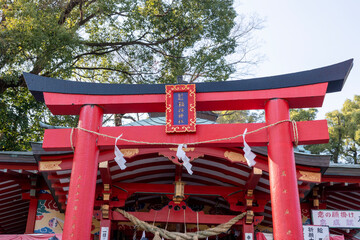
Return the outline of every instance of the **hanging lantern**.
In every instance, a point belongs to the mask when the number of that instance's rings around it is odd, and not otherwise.
[[[180,181],[176,181],[175,183],[174,181],[175,187],[175,193],[173,199],[174,203],[178,204],[181,203],[184,198],[184,190],[185,182]]]

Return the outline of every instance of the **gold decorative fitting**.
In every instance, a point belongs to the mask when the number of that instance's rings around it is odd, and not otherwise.
[[[254,216],[254,212],[250,210],[248,210],[246,214],[246,221],[245,219],[246,224],[252,224],[253,222]]]
[[[254,167],[253,168],[253,173],[257,175],[261,175],[262,174],[262,170],[258,168]]]
[[[314,189],[313,190],[313,196],[318,196],[318,191]]]
[[[186,183],[181,181],[177,181],[173,184],[175,184],[175,193],[173,199],[174,203],[178,204],[181,203],[185,196],[184,195],[184,187]]]
[[[104,191],[110,191],[110,184],[104,184]]]
[[[103,193],[103,200],[105,201],[109,201],[110,199],[110,193]]]
[[[102,205],[102,209],[101,207],[102,211],[102,217],[105,218],[109,218],[109,205]]]
[[[248,197],[252,197],[253,195],[253,191],[254,190],[251,189],[247,190],[247,195]]]
[[[313,172],[303,171],[299,171],[300,175],[299,180],[311,182],[316,182],[320,183],[321,181],[321,173]]]
[[[313,202],[314,207],[319,207],[319,199],[314,199]]]
[[[121,149],[122,154],[123,152],[124,157],[130,158],[138,154],[139,153],[139,149]]]
[[[60,170],[62,169],[59,165],[63,162],[61,161],[40,161],[39,166],[39,171],[47,171]]]
[[[246,199],[246,206],[248,207],[252,207],[253,201],[253,199]]]
[[[226,151],[224,154],[224,157],[228,159],[232,162],[239,162],[246,163],[246,159],[244,158],[243,154],[242,154],[235,152],[230,151]]]
[[[104,169],[108,168],[108,161],[104,161],[99,163],[99,168],[103,168]]]

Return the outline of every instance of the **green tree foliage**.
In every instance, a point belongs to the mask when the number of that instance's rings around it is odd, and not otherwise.
[[[0,80],[2,88],[22,84],[21,72],[25,71],[45,76],[58,77],[66,79],[131,83],[174,82],[177,75],[186,75],[189,82],[200,80],[226,80],[235,70],[235,65],[229,64],[225,57],[235,52],[236,48],[244,54],[240,57],[240,63],[250,61],[245,56],[248,52],[246,44],[252,30],[259,28],[259,21],[252,17],[248,22],[240,18],[240,25],[235,24],[236,13],[230,0],[205,0],[201,1],[191,0],[174,1],[158,0],[67,0],[0,0],[2,8],[0,40]]]
[[[360,95],[355,95],[353,100],[346,99],[341,110],[335,110],[326,114],[326,120],[328,121],[329,137],[329,143],[325,144],[305,146],[305,148],[316,154],[322,153],[331,154],[333,162],[337,163],[340,162],[345,162],[349,163],[360,164]],[[311,120],[315,119],[317,111],[316,109],[302,110],[295,109],[297,110],[291,110],[291,119],[298,121]]]
[[[310,121],[315,119],[318,112],[318,110],[313,108],[309,108],[311,109],[291,109],[290,112],[290,119],[296,121]]]
[[[242,111],[222,111],[217,113],[219,116],[217,122],[220,123],[250,123],[263,122],[264,120],[264,111],[252,111],[244,110]]]
[[[344,143],[343,139],[345,138],[344,129],[345,131],[344,120],[345,120],[343,115],[340,111],[336,110],[326,114],[326,118],[328,122],[329,134],[329,143],[324,145],[323,146],[323,151],[332,155],[332,160],[336,163],[338,163],[339,159],[343,154],[344,148]]]
[[[360,95],[355,95],[353,100],[347,99],[343,105],[342,112],[343,121],[342,124],[342,128],[338,124],[337,127],[339,128],[339,132],[342,131],[344,135],[342,141],[343,143],[342,158],[351,163],[360,164]]]
[[[349,163],[360,164],[360,95],[355,95],[353,100],[347,99],[343,105],[341,111],[336,110],[326,114],[326,118],[328,122],[329,130],[329,135],[330,139],[328,144],[323,145],[323,152],[329,153],[333,155],[333,160],[335,163],[340,162],[345,162]]]
[[[203,81],[226,81],[233,72],[256,61],[250,57],[251,43],[251,33],[260,27],[261,21],[255,17],[246,18],[240,15],[235,23],[236,13],[232,6],[233,0],[68,0],[0,0],[0,85],[2,121],[6,122],[1,131],[1,149],[20,149],[21,141],[36,140],[41,133],[36,124],[39,119],[48,123],[67,120],[64,118],[54,118],[43,112],[44,107],[35,102],[23,88],[25,84],[21,72],[28,72],[44,76],[75,80],[115,83],[175,83],[177,75],[183,75],[188,82]],[[236,62],[228,62],[226,57],[236,52],[239,54]],[[19,122],[11,126],[16,114]],[[66,125],[72,125],[74,118],[71,118],[72,122]],[[19,104],[19,109],[14,108]]]
[[[23,88],[10,88],[1,96],[0,117],[0,141],[1,151],[8,150],[24,150],[29,147],[29,141],[39,141],[42,135],[42,131],[39,131],[38,122],[41,118],[41,112],[33,109],[41,109],[44,107],[35,101],[32,96],[28,94],[27,90]],[[17,98],[17,101],[12,101],[13,98]],[[23,97],[20,98],[16,97],[19,95]]]

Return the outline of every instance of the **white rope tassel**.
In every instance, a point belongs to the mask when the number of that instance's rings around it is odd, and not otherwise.
[[[119,149],[117,146],[117,142],[120,137],[121,139],[122,134],[116,138],[115,143],[114,151],[115,157],[114,159],[119,166],[121,170],[124,170],[126,168],[126,164],[125,166],[126,161],[123,154]]]
[[[247,128],[246,128],[243,134],[244,147],[243,149],[245,153],[244,156],[247,162],[249,167],[251,167],[255,165],[256,163],[256,161],[254,160],[256,156],[251,150],[251,149],[248,144],[247,144],[245,140],[245,136],[247,131]]]
[[[192,163],[191,165],[190,160],[186,155],[185,150],[184,152],[183,147],[185,148],[187,147],[186,144],[179,144],[178,147],[176,155],[179,159],[183,161],[183,165],[187,170],[190,175],[194,174],[193,173],[192,169],[191,171],[192,165]]]

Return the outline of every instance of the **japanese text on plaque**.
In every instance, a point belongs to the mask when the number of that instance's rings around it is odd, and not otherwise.
[[[173,97],[173,106],[174,111],[173,113],[174,125],[187,125],[188,123],[188,92],[174,92]]]

